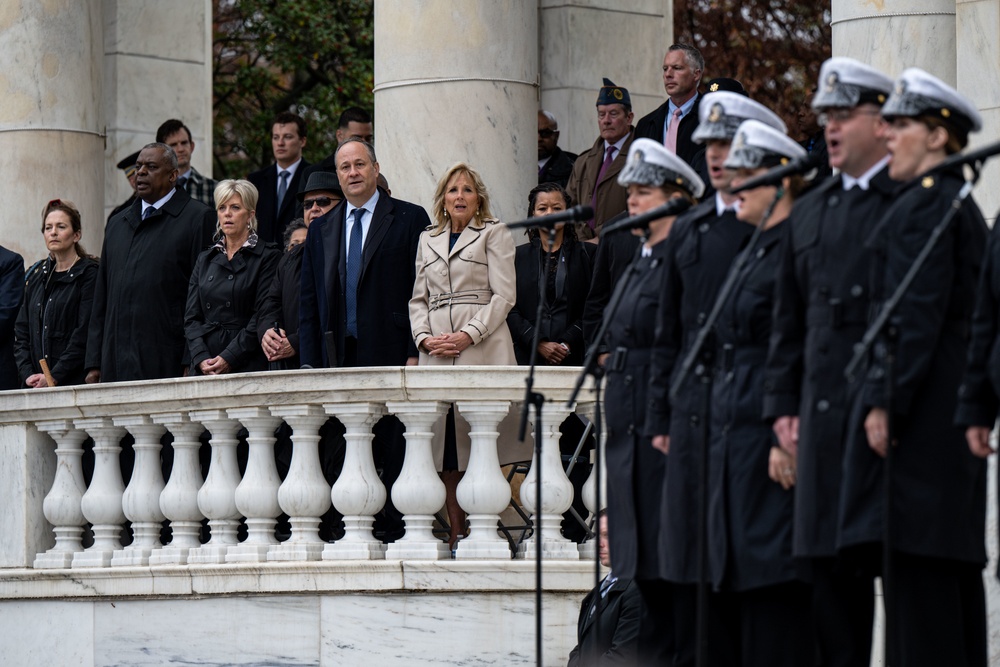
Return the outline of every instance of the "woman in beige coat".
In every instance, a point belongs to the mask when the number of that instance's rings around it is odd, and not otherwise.
[[[508,229],[493,217],[489,205],[489,196],[479,174],[464,163],[458,163],[449,169],[437,184],[432,212],[437,224],[421,234],[416,259],[416,278],[409,310],[412,332],[419,354],[419,365],[516,365],[512,339],[505,320],[515,301],[516,289],[513,239]],[[464,532],[465,516],[455,497],[455,490],[462,476],[457,444],[454,410],[448,412],[442,473],[446,487],[452,546]]]

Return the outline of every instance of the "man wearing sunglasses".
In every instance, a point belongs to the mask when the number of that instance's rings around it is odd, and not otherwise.
[[[557,183],[565,189],[577,155],[563,150],[558,146],[559,132],[556,118],[548,111],[538,110],[538,144],[539,184],[551,182]]]
[[[310,174],[304,190],[296,196],[303,206],[303,217],[307,227],[315,220],[332,210],[343,198],[343,193],[337,177],[335,173],[321,171]]]

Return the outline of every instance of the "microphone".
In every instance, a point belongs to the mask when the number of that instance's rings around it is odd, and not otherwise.
[[[988,158],[1000,153],[1000,140],[973,151],[957,154],[950,157],[938,164],[935,170],[945,170],[953,167],[980,162],[984,162]]]
[[[816,153],[811,153],[792,160],[786,164],[773,168],[761,175],[748,180],[738,187],[731,189],[729,194],[734,194],[764,186],[780,186],[784,178],[795,175],[805,174],[821,166],[823,160],[821,156]]]
[[[670,200],[665,204],[638,215],[624,219],[611,225],[604,226],[601,231],[602,236],[624,229],[632,229],[646,227],[652,221],[664,217],[675,216],[689,209],[694,204],[688,199],[679,197]]]
[[[571,222],[591,220],[594,216],[594,211],[592,207],[584,205],[579,205],[566,210],[548,215],[528,218],[524,220],[507,224],[508,229],[531,228],[545,228],[549,229],[553,228],[555,224],[563,222]]]

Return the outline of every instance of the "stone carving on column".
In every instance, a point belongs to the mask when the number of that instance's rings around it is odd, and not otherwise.
[[[518,557],[535,559],[537,547],[541,544],[543,558],[579,560],[578,545],[561,535],[562,514],[573,504],[574,488],[563,468],[559,444],[561,424],[571,412],[562,402],[546,404],[543,410],[543,426],[540,461],[537,452],[533,453],[531,467],[520,488],[520,503],[531,515],[532,526],[536,526],[531,537],[521,545]],[[539,468],[542,476],[542,508],[536,507],[537,480]],[[541,536],[537,528],[537,515],[542,519]]]
[[[91,483],[81,500],[81,508],[84,516],[93,525],[94,543],[91,547],[74,555],[71,567],[108,567],[115,551],[121,548],[120,534],[125,517],[122,506],[124,487],[119,461],[120,441],[126,430],[114,425],[108,417],[75,420],[76,427],[91,436],[94,441],[95,468]]]
[[[163,514],[171,521],[172,537],[170,543],[150,556],[150,565],[186,564],[190,550],[201,547],[200,536],[201,521],[204,517],[198,505],[198,493],[203,483],[199,458],[200,436],[204,429],[201,424],[194,422],[184,413],[164,413],[152,416],[154,421],[165,426],[172,433],[174,455],[170,477],[160,497],[160,504]]]
[[[249,457],[245,474],[235,492],[235,499],[238,510],[246,517],[247,537],[243,543],[228,547],[226,562],[266,562],[270,546],[277,543],[274,533],[276,518],[281,512],[277,497],[280,481],[274,458],[275,429],[280,421],[264,407],[228,409],[229,416],[240,421],[248,430]]]
[[[86,490],[82,470],[82,444],[87,435],[76,429],[70,419],[36,423],[39,431],[46,432],[55,441],[57,462],[56,474],[51,488],[43,502],[43,512],[47,520],[54,526],[55,546],[43,553],[36,555],[33,568],[66,568],[70,566],[75,553],[83,551],[81,537],[86,521],[81,509],[81,499]]]
[[[132,474],[122,498],[124,515],[132,522],[133,540],[131,544],[115,552],[111,560],[111,566],[147,566],[152,553],[161,547],[160,535],[162,523],[165,517],[160,507],[160,497],[164,487],[159,454],[161,449],[160,437],[166,431],[162,425],[153,423],[148,416],[113,417],[114,424],[124,428],[133,435],[135,456]]]
[[[331,496],[334,507],[344,516],[345,532],[344,537],[334,543],[326,545],[322,556],[324,560],[358,559],[363,560],[384,559],[386,546],[373,537],[372,530],[375,514],[384,506],[386,499],[386,490],[375,469],[372,453],[372,428],[385,413],[385,407],[378,403],[353,403],[349,404],[325,404],[324,408],[328,415],[337,417],[345,427],[346,452],[342,472],[332,488]]]
[[[237,531],[241,515],[236,505],[235,494],[240,478],[237,456],[238,441],[236,435],[241,425],[229,417],[224,410],[191,411],[190,417],[204,426],[211,434],[211,460],[208,474],[197,496],[198,507],[209,520],[210,538],[208,542],[189,552],[188,563],[225,563],[228,547],[237,544]]]
[[[281,508],[289,517],[291,528],[291,536],[286,542],[270,547],[267,560],[290,561],[317,560],[321,557],[325,543],[319,536],[320,517],[331,507],[331,488],[325,478],[321,467],[318,449],[320,439],[319,430],[328,419],[324,410],[317,406],[304,405],[272,408],[271,413],[278,418],[283,418],[292,429],[292,458],[286,478],[278,490],[278,501]]]
[[[438,475],[432,455],[432,426],[447,412],[448,404],[440,401],[414,402],[387,402],[387,410],[398,417],[406,426],[406,451],[402,470],[391,491],[393,503],[404,515],[405,535],[387,546],[386,559],[437,560],[450,558],[450,551],[447,544],[433,535],[434,514],[444,506],[446,493],[445,486]]]
[[[508,414],[510,405],[509,401],[469,401],[456,403],[457,409],[470,425],[471,450],[467,470],[455,493],[460,506],[469,514],[470,534],[464,539],[459,541],[456,548],[456,559],[509,559],[511,555],[509,544],[498,534],[499,515],[508,505],[511,498],[510,487],[500,468],[497,446],[499,422]]]

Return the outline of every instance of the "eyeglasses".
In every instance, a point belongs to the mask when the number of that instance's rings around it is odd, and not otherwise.
[[[558,131],[547,128],[538,130],[538,135],[543,138],[549,138],[555,135]]]
[[[322,208],[326,208],[332,204],[334,200],[329,197],[319,197],[314,199],[307,199],[303,200],[303,210],[307,211],[313,208],[315,204]]]
[[[881,109],[861,108],[856,107],[851,109],[841,108],[830,109],[817,115],[817,122],[820,127],[824,127],[828,126],[830,122],[835,121],[842,124],[857,115],[877,115],[881,113]]]

